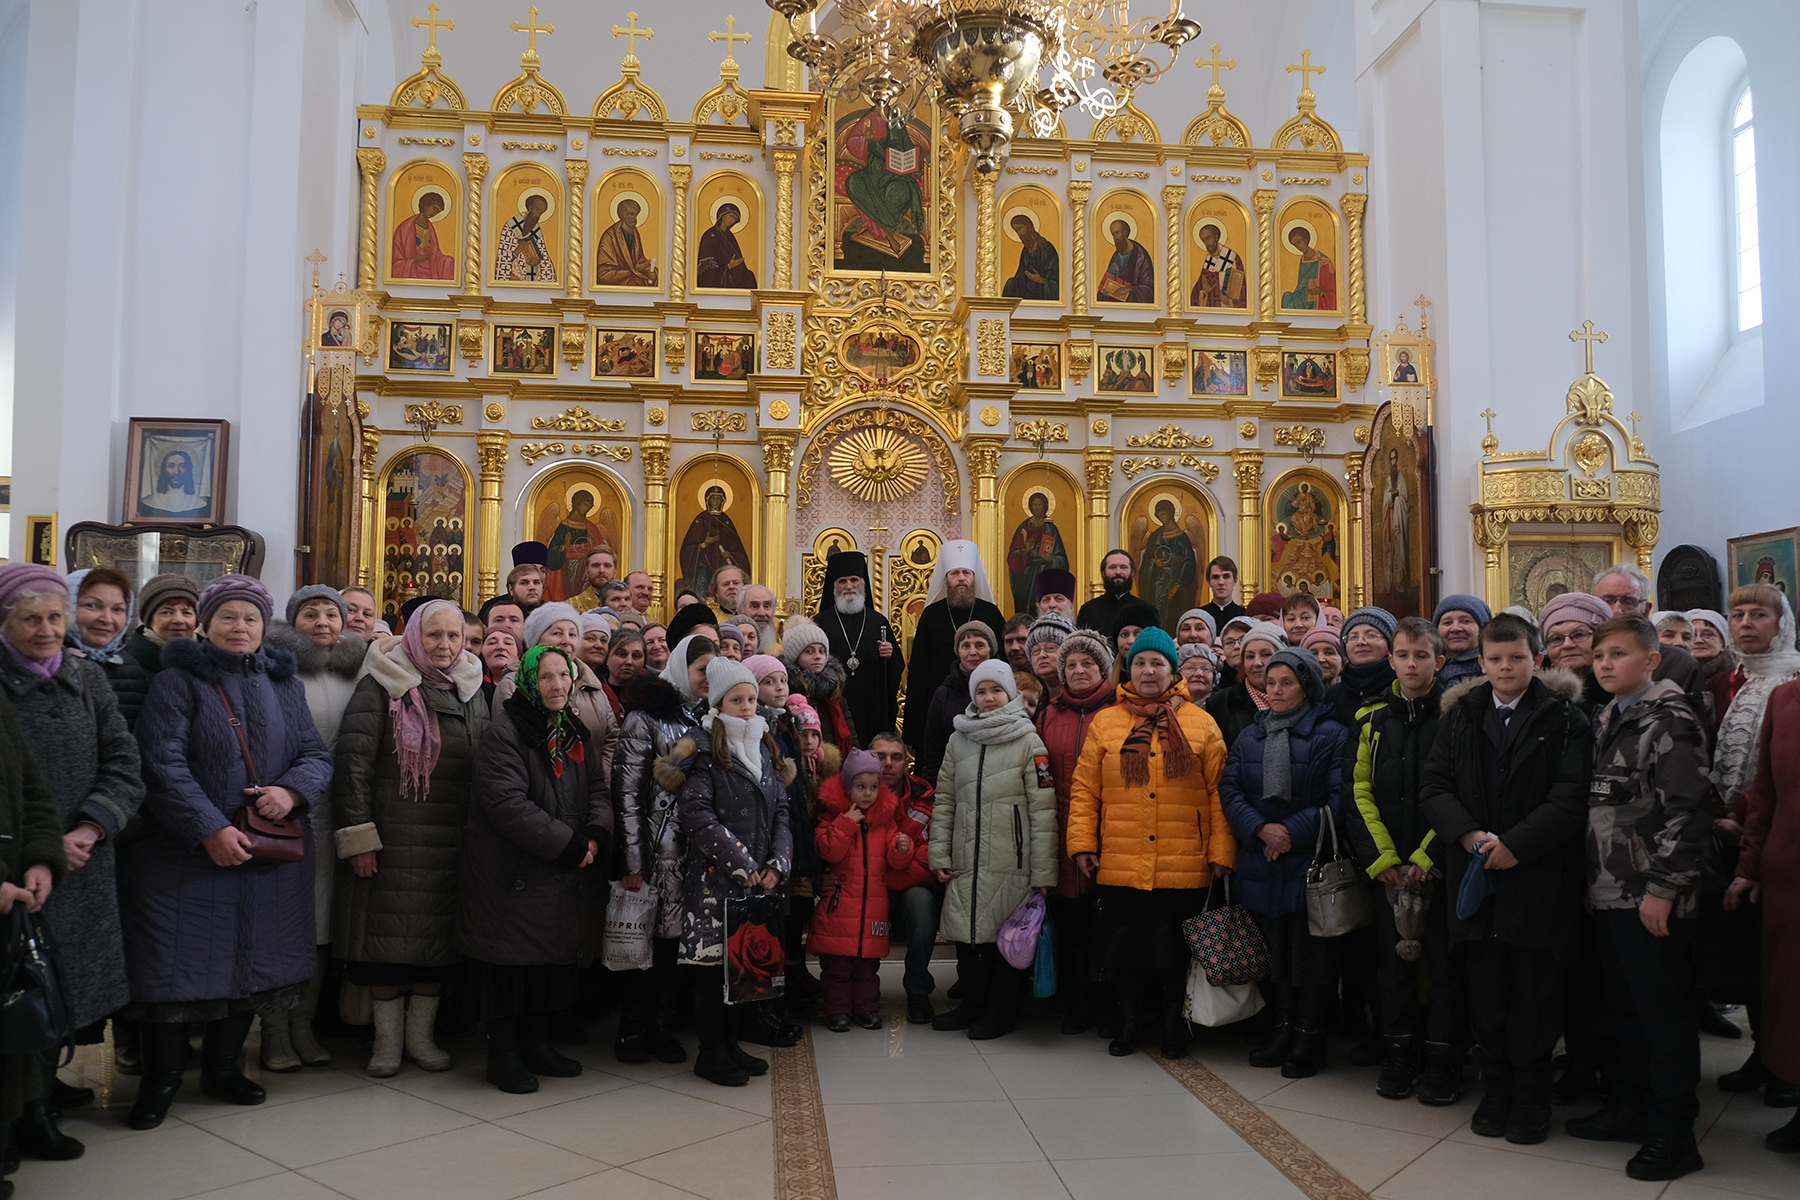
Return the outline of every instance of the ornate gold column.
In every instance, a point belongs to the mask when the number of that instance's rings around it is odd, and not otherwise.
[[[1168,317],[1179,319],[1184,315],[1184,292],[1181,266],[1182,256],[1181,236],[1182,210],[1186,193],[1185,185],[1171,185],[1163,188],[1161,193],[1166,212],[1167,272],[1168,280],[1166,287]]]
[[[1238,486],[1239,506],[1239,534],[1237,554],[1242,602],[1246,603],[1260,591],[1261,549],[1261,493],[1264,453],[1257,449],[1239,449],[1232,452],[1233,467]]]
[[[1072,244],[1071,295],[1072,311],[1077,317],[1088,313],[1087,212],[1092,183],[1085,180],[1074,180],[1067,186],[1072,222]]]
[[[1491,608],[1505,607],[1507,601],[1508,591],[1501,567],[1501,550],[1508,537],[1508,519],[1504,513],[1488,511],[1474,513],[1474,539],[1484,552],[1485,597]]]
[[[377,183],[387,161],[384,152],[378,149],[358,149],[356,154],[362,181],[361,218],[359,248],[358,287],[368,289],[376,288],[378,282],[377,269],[378,262]]]
[[[690,164],[671,164],[669,169],[673,193],[673,241],[671,267],[669,274],[670,298],[674,301],[684,301],[687,287],[686,282],[688,217],[688,192],[694,169]]]
[[[667,523],[667,483],[671,438],[669,434],[647,434],[640,438],[640,452],[645,482],[645,545],[644,568],[651,577],[653,584],[651,612],[658,620],[662,619],[666,587]]]
[[[1652,570],[1654,551],[1660,536],[1660,517],[1656,512],[1640,511],[1626,517],[1623,523],[1624,541],[1636,554],[1638,566],[1648,575]]]
[[[379,518],[376,480],[381,435],[379,431],[365,426],[362,431],[362,525],[364,532],[361,548],[358,585],[374,590],[376,566],[381,560],[384,527]]]
[[[763,563],[757,581],[779,598],[784,592],[792,537],[790,528],[789,477],[797,433],[782,431],[761,431],[760,438],[767,483],[765,518],[762,543]]]
[[[476,435],[480,468],[479,514],[480,526],[478,572],[478,601],[499,594],[498,578],[501,558],[502,490],[510,439],[506,430],[480,430]]]
[[[564,159],[569,187],[569,225],[566,279],[566,296],[571,299],[580,299],[584,284],[583,249],[583,196],[590,163],[584,159]]]
[[[777,290],[788,290],[792,288],[793,270],[794,190],[798,151],[791,149],[776,149],[772,156],[776,174],[777,214],[774,285]]]
[[[970,472],[972,488],[972,537],[992,579],[1002,578],[999,568],[1001,551],[997,494],[997,481],[1000,452],[1005,439],[997,437],[967,436],[963,442]]]
[[[476,295],[480,293],[482,274],[481,228],[481,193],[488,167],[488,160],[486,154],[464,153],[463,158],[468,184],[468,195],[465,258],[465,281],[463,291],[465,295]]]
[[[1340,206],[1346,218],[1349,252],[1348,285],[1348,322],[1353,325],[1366,325],[1366,291],[1363,225],[1368,196],[1362,193],[1344,193],[1340,199]]]
[[[1110,520],[1110,489],[1114,466],[1114,449],[1108,446],[1090,446],[1084,452],[1088,507],[1087,556],[1086,573],[1088,599],[1100,595],[1103,589],[1103,561],[1112,544],[1109,530]]]
[[[999,295],[998,269],[998,250],[995,224],[996,184],[995,175],[977,173],[974,178],[977,206],[976,294],[981,297],[995,297]]]
[[[1274,189],[1257,189],[1252,196],[1258,217],[1259,237],[1259,260],[1260,318],[1265,321],[1273,321],[1276,311],[1276,299],[1274,279],[1275,237],[1272,216],[1278,194]]]
[[[1363,453],[1347,453],[1344,458],[1350,520],[1349,527],[1347,568],[1344,573],[1344,590],[1350,606],[1346,612],[1370,602],[1365,598],[1366,584],[1363,567],[1367,533],[1364,519],[1363,496]]]

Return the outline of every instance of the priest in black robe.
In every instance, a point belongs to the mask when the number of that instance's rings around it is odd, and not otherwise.
[[[928,591],[926,604],[915,631],[907,677],[904,740],[916,753],[923,749],[927,712],[936,690],[956,667],[955,631],[971,620],[986,622],[998,641],[1006,619],[992,598],[991,588],[975,542],[960,539],[945,542],[940,549]]]
[[[827,557],[825,591],[815,622],[827,635],[830,654],[844,664],[846,674],[842,700],[853,722],[859,745],[865,748],[875,735],[895,729],[899,714],[899,693],[906,668],[898,639],[890,624],[870,600],[872,592],[866,556],[858,551],[843,551]]]
[[[1102,594],[1088,600],[1081,606],[1075,622],[1078,628],[1090,630],[1108,637],[1116,626],[1119,612],[1131,598],[1135,573],[1135,562],[1130,552],[1120,547],[1108,551],[1102,562]]]

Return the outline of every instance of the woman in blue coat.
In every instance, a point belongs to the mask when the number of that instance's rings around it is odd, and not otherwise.
[[[316,962],[313,863],[253,859],[249,841],[234,819],[251,804],[264,819],[298,817],[308,859],[316,852],[306,810],[321,798],[332,778],[333,762],[317,734],[293,654],[262,645],[273,601],[257,580],[233,573],[210,582],[198,599],[202,641],[169,641],[136,728],[145,774],[144,831],[121,855],[119,887],[133,1019],[142,1021],[143,1077],[127,1123],[145,1130],[160,1125],[180,1087],[187,1056],[187,1022],[205,1022],[200,1084],[205,1093],[238,1104],[260,1104],[265,1091],[239,1072],[238,1058],[254,1016],[266,1006],[295,1007],[304,995]],[[255,769],[251,770],[239,741],[240,729]]]
[[[1332,942],[1309,933],[1305,897],[1305,874],[1313,860],[1323,808],[1337,821],[1341,816],[1340,782],[1348,732],[1323,702],[1325,682],[1314,659],[1303,650],[1285,649],[1274,655],[1265,668],[1265,690],[1270,706],[1238,737],[1229,754],[1219,788],[1223,812],[1240,844],[1237,859],[1238,899],[1254,917],[1270,949],[1274,1021],[1268,1040],[1249,1055],[1253,1067],[1281,1066],[1284,1077],[1299,1078],[1315,1075],[1326,1060],[1321,1015],[1325,989],[1335,979]]]

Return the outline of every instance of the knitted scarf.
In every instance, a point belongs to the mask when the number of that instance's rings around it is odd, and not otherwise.
[[[432,663],[424,645],[424,630],[429,617],[442,611],[460,615],[458,607],[445,600],[434,600],[423,606],[407,624],[398,646],[422,683],[389,700],[388,709],[392,723],[397,756],[401,769],[400,795],[415,802],[423,800],[429,791],[430,780],[441,752],[441,731],[436,713],[423,694],[422,687],[427,686],[447,691],[455,684],[449,673]]]
[[[1025,715],[1021,699],[1015,695],[1005,705],[985,713],[966,713],[956,715],[953,720],[954,730],[980,745],[996,745],[1012,741],[1035,731],[1034,721]]]
[[[553,712],[545,707],[538,685],[537,675],[542,658],[548,654],[558,654],[566,660],[572,679],[578,670],[574,656],[552,644],[532,647],[520,661],[515,678],[518,694],[524,696],[543,716],[546,726],[546,747],[553,776],[560,779],[566,762],[583,762],[585,757],[583,730],[571,704]]]
[[[1265,743],[1263,753],[1263,798],[1278,798],[1288,802],[1293,796],[1290,732],[1312,706],[1311,701],[1303,701],[1299,706],[1285,713],[1268,712],[1264,715]]]
[[[1176,715],[1187,697],[1185,685],[1177,676],[1166,690],[1156,697],[1141,697],[1130,682],[1118,687],[1118,703],[1137,718],[1124,741],[1120,754],[1121,777],[1127,785],[1148,785],[1150,777],[1148,760],[1156,734],[1160,733],[1165,758],[1164,777],[1168,779],[1186,778],[1195,767],[1195,756]]]
[[[1249,697],[1259,712],[1267,711],[1270,706],[1266,692],[1249,683],[1248,677],[1242,677],[1242,681]]]

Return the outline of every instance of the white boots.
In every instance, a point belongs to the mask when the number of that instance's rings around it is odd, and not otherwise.
[[[314,1035],[312,1025],[324,980],[325,968],[322,963],[313,976],[300,1006],[290,1013],[289,1030],[293,1050],[300,1062],[306,1066],[322,1066],[331,1064],[330,1053],[319,1044]]]
[[[432,1035],[439,1002],[439,996],[425,996],[414,993],[409,999],[402,997],[372,1001],[376,1035],[368,1070],[371,1076],[379,1078],[391,1077],[399,1072],[403,1053],[427,1072],[449,1071],[453,1064],[451,1057],[434,1043]]]

